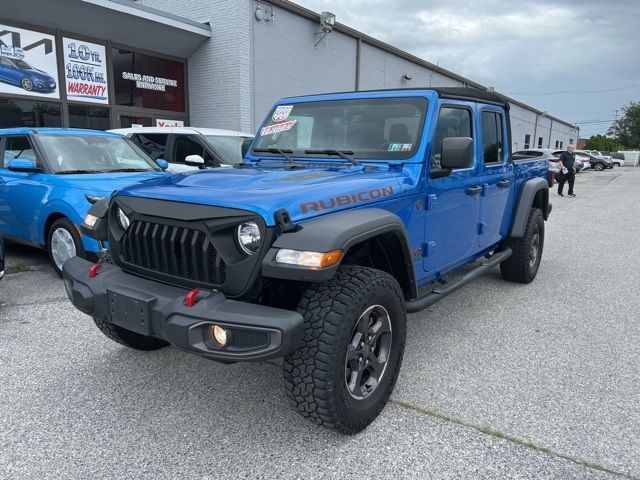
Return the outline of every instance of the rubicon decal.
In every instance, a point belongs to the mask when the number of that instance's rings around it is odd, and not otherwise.
[[[300,204],[300,208],[303,214],[310,212],[317,212],[323,210],[331,209],[337,206],[343,206],[367,202],[373,200],[386,197],[393,196],[394,192],[394,188],[391,186],[368,190],[350,194],[337,196],[315,201],[307,202]]]

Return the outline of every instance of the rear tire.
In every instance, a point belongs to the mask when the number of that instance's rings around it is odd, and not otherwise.
[[[600,163],[596,163],[593,167],[594,170],[597,171],[603,171],[604,169],[604,165]]]
[[[376,418],[387,402],[395,385],[402,361],[406,336],[406,309],[403,292],[394,277],[382,271],[356,266],[341,266],[332,280],[310,285],[301,298],[297,309],[304,317],[304,331],[302,345],[299,349],[286,357],[284,363],[284,380],[289,399],[301,415],[320,425],[348,434],[354,434],[363,430]]]
[[[139,334],[128,330],[113,324],[107,321],[93,317],[94,322],[101,332],[110,339],[120,344],[137,350],[150,351],[159,349],[169,345],[166,341],[152,337]]]
[[[510,238],[505,242],[505,246],[510,247],[513,252],[511,256],[500,264],[501,272],[503,279],[510,281],[521,283],[530,283],[535,279],[541,260],[544,244],[544,219],[541,210],[537,208],[532,208],[530,212],[523,238]]]

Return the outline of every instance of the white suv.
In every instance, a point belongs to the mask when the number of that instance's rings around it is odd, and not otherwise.
[[[253,139],[253,134],[235,131],[218,129],[193,127],[140,127],[109,130],[113,132],[123,134],[130,138],[155,160],[160,158],[169,162],[169,171],[180,172],[197,169],[231,166],[241,162],[244,153]]]

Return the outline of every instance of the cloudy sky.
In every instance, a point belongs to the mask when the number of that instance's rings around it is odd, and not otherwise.
[[[475,81],[566,120],[581,123],[581,137],[606,132],[617,109],[631,101],[640,101],[640,0],[524,0],[520,1],[480,0],[462,0],[455,2],[440,0],[397,0],[392,2],[380,0],[294,0],[299,4],[318,12],[326,10],[335,13],[338,21]],[[603,123],[582,123],[588,121],[607,121]]]

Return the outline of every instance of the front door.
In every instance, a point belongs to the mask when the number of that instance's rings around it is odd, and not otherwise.
[[[3,154],[3,162],[0,166],[0,232],[4,234],[9,235],[33,242],[40,242],[40,233],[37,229],[38,222],[37,213],[49,192],[49,188],[44,180],[47,173],[10,171],[6,167],[6,163],[13,158],[22,158],[38,161],[28,136],[22,135],[5,137],[5,146]]]
[[[430,173],[427,182],[426,220],[425,231],[425,258],[424,267],[428,275],[437,274],[449,269],[475,252],[477,245],[481,198],[478,188],[478,159],[476,153],[472,167],[452,171],[450,175],[442,178],[432,178]],[[451,101],[441,105],[430,155],[430,171],[439,170],[442,139],[449,137],[474,137],[474,115],[473,104]]]
[[[505,214],[507,206],[511,204],[510,197],[514,180],[513,168],[508,159],[508,150],[504,145],[504,140],[507,136],[505,120],[502,111],[495,107],[484,106],[480,110],[483,145],[481,172],[481,180],[483,189],[481,205],[479,232],[479,246],[483,247],[498,243],[507,233],[509,225],[502,223],[511,216]]]

